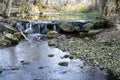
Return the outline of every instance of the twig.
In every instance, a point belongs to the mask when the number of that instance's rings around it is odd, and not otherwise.
[[[31,40],[27,38],[25,34],[23,33],[22,29],[19,29],[21,34],[22,34],[25,39],[30,42]]]

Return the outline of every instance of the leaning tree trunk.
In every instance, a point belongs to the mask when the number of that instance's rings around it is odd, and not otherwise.
[[[10,17],[11,9],[12,4],[13,0],[8,0],[6,6],[5,12],[4,12],[6,17]]]

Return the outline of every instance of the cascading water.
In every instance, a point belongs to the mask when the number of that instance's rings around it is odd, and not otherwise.
[[[57,31],[55,23],[53,27],[54,29],[52,30]]]
[[[22,21],[20,25],[19,22],[17,23],[16,27],[18,28],[22,28],[22,31],[23,29],[26,33],[30,34],[35,33],[39,33],[43,34],[49,31],[49,30],[52,30],[57,31],[57,27],[56,27],[55,23],[54,23],[51,21],[30,21],[24,22]],[[52,25],[52,28],[50,29],[48,25],[48,24]],[[24,23],[26,25],[21,25]],[[29,24],[29,25],[28,26],[28,24]]]

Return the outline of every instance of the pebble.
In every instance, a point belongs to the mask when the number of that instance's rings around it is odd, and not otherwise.
[[[64,54],[64,58],[68,58],[70,56],[66,54],[65,56]]]
[[[17,66],[11,66],[9,67],[13,70],[18,70],[21,69]]]
[[[21,62],[23,65],[27,65],[31,63],[28,61],[23,61],[25,60],[21,61]]]
[[[38,67],[39,69],[43,69],[45,67]]]
[[[54,54],[49,54],[48,57],[54,57]]]
[[[58,65],[63,66],[68,66],[68,62],[59,62]]]
[[[40,78],[36,78],[33,80],[43,80]]]

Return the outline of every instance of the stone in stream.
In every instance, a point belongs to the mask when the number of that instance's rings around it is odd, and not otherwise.
[[[21,69],[17,66],[11,66],[9,67],[13,70],[18,70]]]
[[[31,62],[22,60],[21,63],[24,65],[26,65],[31,64],[29,63]]]
[[[6,33],[4,37],[5,39],[10,40],[13,42],[18,42],[19,40],[17,37],[12,34],[8,33]]]
[[[39,69],[43,69],[45,67],[42,66],[40,67],[37,68]]]
[[[54,57],[54,54],[49,54],[48,57]]]
[[[68,62],[59,62],[58,65],[63,66],[68,66]]]
[[[0,69],[0,75],[3,71],[2,67],[1,66]]]
[[[72,59],[75,57],[73,55],[69,55],[69,58]]]
[[[43,80],[40,78],[34,78],[34,80]]]
[[[73,55],[69,55],[67,54],[62,57],[72,59],[75,57]]]
[[[66,54],[65,56],[64,54],[64,58],[68,58],[70,56]]]

